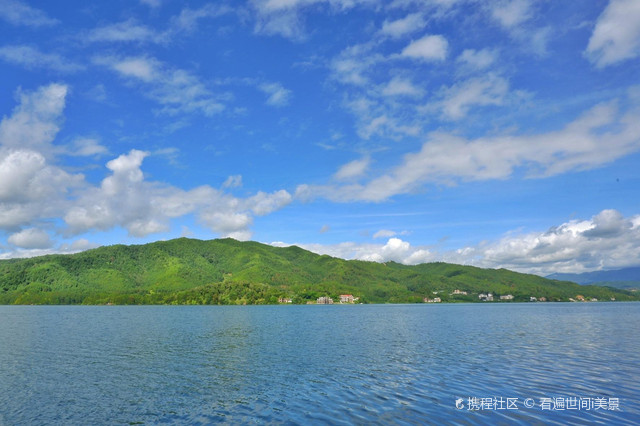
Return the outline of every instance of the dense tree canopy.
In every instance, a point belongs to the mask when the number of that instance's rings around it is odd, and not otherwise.
[[[306,303],[328,295],[338,301],[340,294],[352,294],[363,303],[403,303],[422,302],[424,298],[438,297],[444,302],[478,302],[480,293],[492,293],[498,301],[500,295],[513,295],[512,301],[529,301],[531,297],[553,301],[566,301],[579,295],[600,300],[640,300],[636,293],[607,287],[583,286],[570,282],[550,280],[534,275],[522,274],[502,269],[494,270],[442,263],[434,263],[409,266],[392,262],[382,263],[351,261],[314,254],[295,246],[280,248],[253,242],[240,242],[230,238],[206,241],[182,238],[135,246],[118,245],[103,247],[72,255],[51,255],[27,259],[0,260],[0,304],[273,304],[283,297],[292,299],[293,303]],[[453,294],[456,289],[467,294]]]

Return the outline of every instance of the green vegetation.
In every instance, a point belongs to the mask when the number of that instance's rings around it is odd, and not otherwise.
[[[72,255],[51,255],[27,259],[0,260],[0,304],[276,304],[281,297],[291,298],[294,303],[306,303],[327,295],[337,300],[340,294],[352,294],[363,303],[420,303],[426,297],[439,297],[444,302],[479,302],[478,293],[492,293],[497,301],[501,295],[512,294],[514,302],[529,301],[531,296],[550,301],[566,301],[579,295],[600,300],[640,300],[638,293],[608,287],[586,286],[503,270],[493,270],[442,263],[436,263],[408,266],[392,262],[382,263],[351,261],[315,254],[297,247],[278,248],[254,242],[243,242],[227,239],[204,241],[183,238],[137,246],[119,245],[104,247]],[[452,294],[454,290],[466,291],[466,295]]]

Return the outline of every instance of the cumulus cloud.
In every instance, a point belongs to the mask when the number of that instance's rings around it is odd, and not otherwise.
[[[278,210],[287,205],[293,200],[291,196],[286,190],[281,190],[271,193],[271,194],[260,191],[255,195],[248,198],[242,203],[247,209],[252,211],[255,215],[262,216],[266,215]]]
[[[53,244],[45,248],[26,248],[18,247],[14,249],[12,247],[7,251],[0,253],[0,259],[23,258],[48,255],[51,254],[70,254],[98,247],[100,246],[85,239],[79,239],[68,243],[67,242],[54,246]]]
[[[481,265],[494,265],[498,267],[543,274],[555,272],[582,272],[603,269],[613,269],[640,264],[640,216],[624,217],[616,210],[604,210],[588,220],[573,220],[551,228],[544,232],[534,232],[522,235],[510,235],[483,247],[474,248],[476,255],[480,254],[482,259]]]
[[[403,56],[430,62],[439,61],[443,61],[446,59],[448,51],[448,42],[442,35],[427,35],[415,41],[414,41],[404,48],[401,54]]]
[[[130,235],[141,236],[168,229],[152,217],[151,210],[151,201],[149,197],[147,185],[143,182],[143,174],[139,167],[148,153],[136,150],[132,150],[128,155],[122,155],[107,163],[107,168],[111,170],[112,174],[103,180],[100,187],[87,188],[79,199],[64,216],[64,221],[68,225],[70,233],[81,233],[92,229],[107,230],[119,225],[128,228]]]
[[[69,190],[81,186],[84,180],[83,175],[72,175],[51,163],[55,150],[51,144],[59,130],[67,89],[64,85],[52,84],[31,92],[20,91],[17,96],[19,103],[10,116],[5,116],[0,123],[0,229],[11,230],[32,224],[44,218],[54,217],[64,209],[64,196]]]
[[[72,185],[76,178],[59,168],[49,165],[44,157],[37,152],[28,150],[11,150],[1,149],[0,154],[0,201],[7,202],[21,202],[36,201],[57,193]]]
[[[53,244],[48,234],[44,230],[33,228],[28,228],[9,236],[8,241],[11,244],[21,248],[32,249],[43,249],[51,247]]]
[[[545,231],[536,231],[522,234],[511,232],[495,241],[486,241],[479,244],[446,251],[439,251],[427,246],[413,246],[408,242],[396,237],[389,238],[385,244],[378,244],[346,242],[332,245],[312,244],[299,244],[304,248],[319,254],[327,254],[335,257],[380,262],[394,261],[409,265],[440,261],[489,268],[505,268],[522,272],[546,275],[556,272],[581,272],[605,269],[614,269],[640,264],[640,215],[625,217],[619,212],[614,210],[604,210],[590,219],[584,220],[572,220],[553,227]],[[391,236],[391,231],[380,231],[380,237]],[[277,243],[278,246],[287,246],[283,243]]]
[[[259,192],[247,198],[237,198],[206,185],[186,191],[163,183],[146,180],[141,169],[142,162],[150,153],[138,150],[131,150],[128,154],[124,154],[108,162],[106,166],[112,173],[101,182],[99,187],[86,188],[64,216],[68,234],[77,234],[92,230],[107,230],[116,227],[123,227],[133,236],[140,237],[155,233],[167,231],[170,225],[170,219],[194,213],[202,223],[223,236],[230,236],[240,239],[248,239],[251,234],[250,228],[254,216],[264,216],[284,207],[291,202],[291,195],[283,190],[270,193]]]
[[[11,117],[4,117],[0,123],[0,145],[10,148],[23,149],[32,149],[46,153],[51,151],[51,143],[60,129],[60,124],[68,90],[67,86],[59,84],[52,84],[31,92],[19,91],[17,95],[20,104],[12,112]]]
[[[640,53],[640,16],[640,2],[633,0],[612,0],[599,17],[585,52],[590,61],[600,68],[638,57]]]
[[[131,236],[140,237],[169,230],[171,219],[193,213],[199,221],[221,235],[244,239],[251,237],[250,227],[255,217],[271,214],[289,204],[293,198],[287,191],[259,192],[244,198],[238,198],[207,185],[185,190],[160,182],[147,180],[142,170],[143,160],[152,153],[134,149],[107,162],[105,167],[110,173],[97,185],[88,184],[81,174],[73,175],[55,165],[56,154],[74,150],[74,155],[96,156],[109,153],[97,140],[89,138],[77,139],[63,150],[52,147],[62,116],[67,90],[65,86],[53,84],[31,92],[20,92],[18,105],[10,116],[4,117],[0,123],[0,229],[12,233],[8,241],[20,250],[31,250],[15,254],[21,256],[45,253],[52,245],[48,235],[37,226],[47,220],[62,218],[65,224],[58,231],[68,236],[94,231],[104,231],[119,227],[126,229]],[[223,187],[240,185],[240,176],[233,176]]]

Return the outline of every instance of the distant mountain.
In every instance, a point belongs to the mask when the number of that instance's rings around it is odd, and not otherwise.
[[[107,246],[71,255],[51,255],[33,258],[0,260],[0,304],[275,304],[281,301],[303,304],[327,296],[339,301],[339,295],[352,295],[363,303],[418,303],[427,298],[444,302],[480,302],[480,294],[492,293],[496,302],[503,295],[510,301],[529,302],[533,296],[538,300],[565,301],[578,295],[587,299],[610,300],[640,300],[640,294],[602,287],[586,286],[501,269],[496,270],[442,263],[434,263],[411,266],[391,262],[380,263],[340,259],[312,253],[295,246],[281,248],[253,242],[242,242],[231,239],[221,239],[206,241],[182,238],[141,245],[121,245]]]
[[[546,278],[560,280],[575,282],[579,284],[583,284],[605,285],[620,288],[640,288],[640,267],[632,267],[617,270],[597,271],[578,274],[556,273],[547,276]]]

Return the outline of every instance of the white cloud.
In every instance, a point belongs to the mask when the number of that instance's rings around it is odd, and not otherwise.
[[[473,49],[465,49],[458,57],[456,61],[460,63],[474,71],[486,69],[487,68],[496,62],[498,56],[496,51],[488,49],[483,49],[478,51]]]
[[[102,156],[108,154],[109,150],[105,146],[101,145],[97,139],[93,138],[79,138],[74,140],[72,144],[66,149],[64,153],[71,156]]]
[[[245,241],[250,239],[252,234],[248,229],[252,224],[253,221],[250,215],[246,213],[226,212],[220,212],[212,209],[210,210],[205,210],[200,214],[200,218],[208,227],[226,237],[230,237],[238,240]]]
[[[14,109],[10,117],[4,117],[0,123],[0,145],[11,148],[24,149],[34,149],[40,152],[49,152],[51,148],[50,144],[59,130],[62,112],[65,105],[65,100],[68,90],[67,86],[56,84],[52,84],[41,88],[33,92],[18,92],[19,105]]]
[[[288,39],[299,40],[303,39],[304,35],[304,26],[301,18],[295,10],[293,11],[279,11],[259,14],[259,15],[256,21],[255,32],[268,35],[279,35]]]
[[[242,186],[242,176],[240,175],[232,175],[227,178],[227,180],[222,184],[223,188],[237,188]]]
[[[501,105],[504,103],[508,93],[509,85],[508,81],[504,78],[494,74],[488,74],[482,77],[474,78],[455,84],[449,88],[445,88],[442,92],[443,99],[440,103],[442,110],[443,117],[452,120],[458,120],[464,118],[467,114],[470,107],[475,106]]]
[[[330,7],[332,11],[341,12],[349,10],[359,5],[376,4],[379,0],[251,0],[251,4],[255,13],[256,22],[255,27],[255,32],[270,35],[279,35],[286,38],[298,41],[306,37],[304,21],[304,11],[314,5],[326,5]]]
[[[242,204],[246,205],[247,209],[252,211],[255,215],[262,216],[266,215],[278,210],[287,205],[293,200],[291,196],[286,190],[280,190],[270,194],[260,191],[255,195],[248,198]]]
[[[121,58],[109,56],[93,58],[96,64],[107,66],[131,81],[144,84],[143,88],[145,95],[163,106],[158,112],[174,115],[182,113],[188,113],[199,112],[206,116],[212,116],[222,111],[225,107],[204,83],[196,76],[185,70],[170,68],[154,58],[144,57],[135,57]]]
[[[371,43],[364,43],[351,46],[345,49],[335,58],[331,62],[331,68],[334,79],[345,84],[350,84],[358,86],[363,86],[369,83],[369,78],[367,74],[372,72],[374,66],[388,60],[384,56],[373,51],[375,44]]]
[[[168,231],[170,219],[188,214],[194,213],[202,223],[223,236],[229,236],[240,239],[248,239],[252,233],[249,228],[253,222],[253,217],[266,215],[282,208],[291,202],[291,195],[283,190],[268,193],[260,192],[244,199],[231,196],[209,186],[202,186],[186,191],[160,182],[146,181],[141,168],[143,160],[150,153],[132,149],[128,154],[124,154],[107,163],[107,167],[112,173],[104,179],[99,187],[85,188],[64,216],[68,234],[77,234],[93,230],[108,230],[119,226],[125,228],[131,236],[141,237],[149,234]]]
[[[493,3],[491,12],[493,18],[497,21],[504,27],[509,29],[516,27],[531,18],[531,4],[530,0],[504,0]]]
[[[8,241],[11,244],[21,248],[32,249],[45,249],[51,247],[53,244],[48,234],[44,230],[33,228],[28,228],[9,236]]]
[[[277,83],[266,83],[259,85],[259,89],[268,95],[266,103],[269,105],[279,107],[288,105],[292,96],[292,92],[289,90],[284,88],[281,84]]]
[[[482,265],[493,265],[522,271],[545,274],[556,272],[581,272],[594,270],[622,268],[640,263],[640,216],[624,217],[616,210],[604,210],[589,220],[573,220],[551,228],[544,232],[534,232],[522,235],[509,235],[497,241],[474,250],[481,253]]]
[[[199,21],[206,18],[214,18],[233,11],[228,7],[220,5],[207,4],[198,9],[183,8],[179,14],[171,18],[169,25],[166,30],[161,31],[139,23],[134,19],[130,19],[120,22],[106,25],[95,28],[90,31],[82,37],[82,41],[92,43],[100,42],[113,43],[168,43],[174,39],[174,37],[182,33],[191,33],[197,29]]]
[[[223,5],[206,4],[198,9],[192,9],[186,8],[182,9],[179,15],[173,18],[172,18],[169,30],[167,31],[169,35],[175,34],[181,32],[192,32],[196,30],[201,19],[218,17],[233,11],[233,8]]]
[[[448,42],[442,35],[427,35],[418,40],[414,41],[404,48],[401,54],[406,57],[432,62],[435,61],[443,61],[446,59],[448,51]]]
[[[424,17],[419,13],[412,13],[401,19],[391,21],[385,20],[379,34],[395,38],[399,38],[405,35],[410,34],[425,27],[426,23]]]
[[[640,56],[640,3],[636,0],[611,0],[599,18],[590,39],[585,53],[591,62],[595,63],[599,67],[607,66]]]
[[[364,139],[369,139],[374,135],[378,135],[392,139],[399,140],[407,136],[415,137],[420,134],[422,129],[421,124],[421,117],[409,118],[405,106],[402,102],[385,102],[384,98],[381,103],[380,97],[382,93],[369,92],[351,99],[346,97],[345,102],[346,108],[356,116],[357,120],[356,124],[358,135]],[[412,105],[408,104],[408,109],[412,110]],[[384,89],[377,88],[380,92]]]
[[[1,18],[14,25],[22,25],[32,27],[44,27],[57,25],[59,21],[49,17],[44,11],[32,7],[23,2],[16,0],[0,0],[0,18]]]
[[[160,6],[162,2],[162,0],[140,0],[141,3],[153,8],[156,8]]]
[[[384,229],[376,232],[373,236],[374,239],[381,238],[386,238],[393,237],[398,234],[394,231],[390,230],[384,230]]]
[[[132,77],[148,83],[160,79],[160,74],[158,70],[160,63],[156,60],[152,58],[140,57],[132,57],[121,59],[110,57],[99,57],[94,60],[97,64],[108,66],[122,75],[126,77]]]
[[[167,230],[166,223],[163,227],[154,216],[152,210],[151,193],[153,186],[143,182],[143,174],[140,168],[143,160],[149,153],[133,149],[128,155],[122,155],[107,163],[107,167],[113,173],[103,180],[100,187],[91,187],[85,189],[64,216],[64,221],[68,225],[70,233],[81,233],[92,229],[107,230],[119,225],[125,227],[132,236],[143,236],[149,233]]]
[[[451,134],[439,132],[432,133],[419,152],[407,154],[400,165],[365,184],[330,185],[320,186],[300,185],[295,194],[306,199],[318,196],[337,201],[382,201],[399,194],[406,194],[428,183],[440,183],[451,184],[461,181],[473,181],[509,178],[516,169],[522,170],[530,177],[545,177],[573,171],[596,168],[629,154],[640,150],[640,123],[637,119],[638,104],[624,112],[619,112],[616,101],[595,106],[561,129],[556,131],[531,135],[503,135],[469,139]]]
[[[147,181],[141,167],[144,160],[151,153],[135,149],[108,162],[105,166],[110,172],[98,186],[88,184],[82,175],[73,175],[54,165],[55,154],[73,149],[75,155],[102,155],[108,152],[97,140],[89,138],[77,139],[64,149],[54,148],[52,143],[59,129],[67,88],[60,85],[50,85],[31,92],[19,92],[20,103],[9,117],[4,117],[0,123],[0,229],[13,233],[9,242],[28,251],[13,252],[17,257],[47,253],[42,249],[47,241],[41,231],[35,231],[43,222],[62,217],[65,225],[59,231],[67,236],[96,230],[104,231],[119,227],[126,229],[130,235],[138,237],[170,230],[170,219],[193,213],[202,223],[224,236],[247,239],[251,236],[250,227],[255,216],[263,216],[277,211],[290,203],[293,199],[287,191],[259,192],[245,198],[237,198],[206,185],[186,191],[161,182]],[[235,176],[228,185],[240,183],[241,177]]]
[[[92,243],[85,239],[79,239],[69,243],[63,243],[55,247],[51,246],[47,248],[18,248],[14,250],[7,251],[0,253],[0,259],[23,258],[48,255],[51,254],[70,254],[98,247],[98,244]]]
[[[53,84],[31,92],[19,92],[18,96],[19,104],[9,117],[4,117],[0,123],[0,229],[13,230],[21,226],[29,226],[47,218],[55,217],[63,211],[65,206],[64,195],[70,190],[83,185],[84,179],[82,175],[72,175],[50,163],[49,158],[53,158],[53,154],[56,150],[51,143],[59,130],[67,90],[66,86]]]
[[[398,96],[419,97],[423,96],[424,92],[421,88],[414,86],[411,80],[399,77],[395,77],[385,86],[384,86],[381,93],[385,96]]]
[[[56,53],[45,53],[33,47],[25,45],[7,45],[0,48],[0,58],[7,62],[22,66],[28,69],[43,68],[63,73],[70,73],[83,70],[84,66],[72,62]]]
[[[604,269],[614,269],[640,264],[640,215],[625,217],[615,210],[604,210],[588,220],[574,220],[552,227],[546,231],[538,231],[522,234],[510,233],[494,241],[486,241],[474,246],[469,246],[447,251],[438,251],[426,246],[413,246],[407,241],[393,237],[384,244],[378,244],[346,242],[332,245],[312,244],[297,244],[301,247],[319,254],[327,254],[335,257],[379,262],[394,261],[409,265],[438,261],[477,266],[487,268],[505,268],[521,272],[547,275],[556,272],[581,272]],[[379,237],[391,236],[392,231],[380,231]],[[273,243],[278,246],[288,246],[284,243]]]
[[[334,175],[334,179],[341,180],[345,180],[352,179],[360,177],[365,173],[369,166],[370,162],[370,157],[367,156],[361,159],[355,160],[348,163],[342,166]]]
[[[129,20],[96,28],[90,31],[87,35],[83,37],[83,41],[92,42],[160,42],[164,40],[163,36],[147,26],[139,24],[134,19]]]
[[[73,176],[54,166],[48,165],[44,156],[37,152],[28,150],[13,150],[1,149],[0,154],[0,203],[17,203],[21,204],[30,203],[39,203],[48,199],[53,195],[63,193],[70,187],[78,185],[81,179],[81,175]]]

